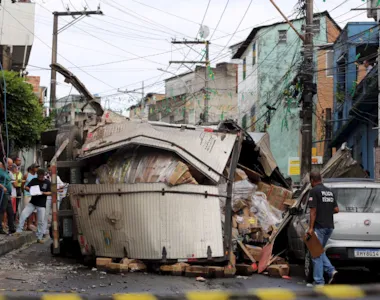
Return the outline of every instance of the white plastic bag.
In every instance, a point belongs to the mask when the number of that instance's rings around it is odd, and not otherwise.
[[[264,231],[268,231],[270,227],[277,224],[281,222],[281,215],[279,215],[279,211],[271,206],[267,200],[266,195],[262,192],[256,192],[252,197],[252,201],[251,212],[255,215]]]

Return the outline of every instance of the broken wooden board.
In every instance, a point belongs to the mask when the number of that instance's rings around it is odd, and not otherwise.
[[[127,265],[119,263],[111,263],[107,265],[106,271],[108,271],[110,273],[119,273],[128,272],[129,268],[129,265]]]
[[[189,266],[185,268],[185,276],[188,277],[209,277],[209,268],[204,266]]]
[[[237,242],[245,254],[251,261],[252,263],[256,263],[256,261],[248,250],[241,241],[237,241]]]
[[[236,264],[236,275],[245,276],[251,276],[255,271],[252,265],[244,264]]]
[[[233,278],[235,276],[236,272],[236,267],[231,265],[227,265],[229,266],[224,267],[224,277],[227,278]]]
[[[180,262],[182,263],[178,263],[171,265],[163,265],[160,267],[160,271],[165,274],[169,274],[175,276],[180,276],[184,275],[186,268],[190,266],[189,264]]]
[[[96,268],[100,271],[104,271],[106,270],[108,265],[111,263],[112,263],[112,258],[103,258],[99,257],[97,258],[96,259]]]
[[[287,264],[276,264],[274,265],[269,265],[267,269],[269,276],[274,277],[278,277],[289,276],[289,265]]]

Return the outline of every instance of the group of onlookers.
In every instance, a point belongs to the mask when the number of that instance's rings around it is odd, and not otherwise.
[[[18,234],[25,230],[29,230],[36,231],[37,239],[38,243],[43,243],[45,238],[48,234],[48,226],[51,209],[51,178],[50,165],[46,173],[38,164],[33,164],[28,168],[26,173],[22,175],[21,166],[22,163],[20,158],[11,159],[9,158],[3,163],[0,162],[0,234]],[[65,195],[65,185],[57,175],[58,199],[58,206]],[[8,233],[5,229],[7,223]],[[22,207],[19,206],[22,202]]]

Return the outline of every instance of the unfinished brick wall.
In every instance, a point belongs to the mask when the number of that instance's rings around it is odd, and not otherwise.
[[[317,76],[317,101],[315,109],[316,115],[316,139],[317,141],[325,139],[325,125],[324,121],[326,117],[325,114],[326,108],[330,108],[333,109],[333,91],[334,83],[333,76],[328,76],[327,67],[327,52],[332,50],[319,50],[317,53],[317,70],[319,70]],[[336,40],[340,33],[340,29],[328,18],[326,18],[326,23],[327,37],[328,43],[332,43]],[[325,142],[321,142],[314,145],[316,148],[316,156],[323,156],[324,152]]]

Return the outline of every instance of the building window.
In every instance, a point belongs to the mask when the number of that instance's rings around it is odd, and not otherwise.
[[[255,65],[256,63],[256,42],[254,42],[252,46],[252,65]]]
[[[320,19],[314,19],[313,22],[313,33],[315,34],[319,34],[320,32]]]
[[[334,72],[333,66],[333,62],[334,52],[332,51],[327,51],[326,54],[326,76],[333,76]]]
[[[247,79],[246,78],[246,58],[244,58],[243,61],[243,80]]]
[[[278,31],[279,37],[279,43],[287,43],[287,30],[280,30]]]

